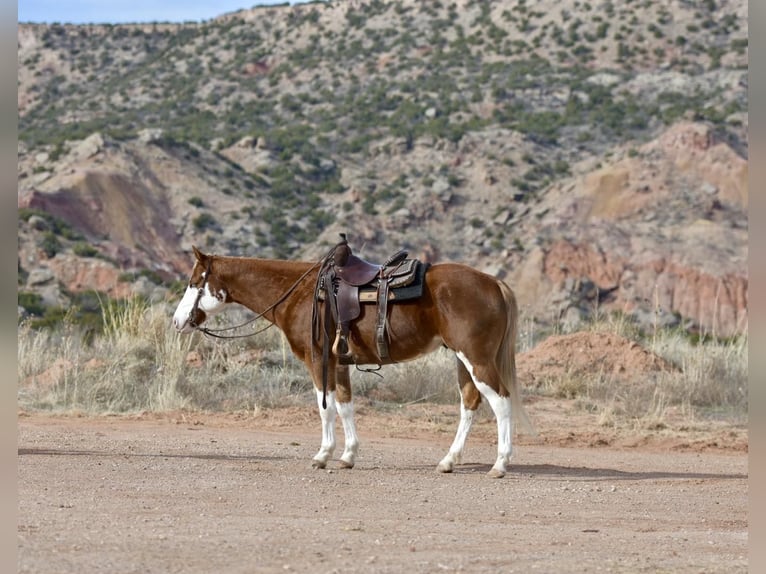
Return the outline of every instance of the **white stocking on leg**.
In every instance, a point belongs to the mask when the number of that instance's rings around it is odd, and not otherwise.
[[[455,438],[446,456],[440,462],[437,467],[438,472],[448,473],[452,472],[455,465],[460,463],[467,438],[470,432],[473,423],[475,411],[466,409],[461,395],[461,414],[460,421]]]
[[[357,454],[359,443],[355,428],[353,400],[346,403],[337,402],[337,410],[343,426],[345,438],[344,451],[340,461],[341,468],[353,468]]]
[[[326,395],[326,409],[322,407],[323,397],[323,391],[317,390],[317,399],[322,425],[322,439],[321,446],[317,454],[313,458],[312,467],[320,469],[325,468],[335,449],[336,444],[335,433],[335,423],[337,411],[334,391],[328,391]]]

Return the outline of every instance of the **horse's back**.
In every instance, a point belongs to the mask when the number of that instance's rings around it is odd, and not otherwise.
[[[478,309],[496,306],[504,307],[504,296],[499,280],[495,277],[464,264],[463,263],[441,263],[430,266],[425,276],[426,289],[435,300],[445,302],[449,301],[469,309]]]

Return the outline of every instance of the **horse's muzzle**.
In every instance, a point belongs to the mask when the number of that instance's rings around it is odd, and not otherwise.
[[[207,317],[205,313],[196,307],[189,315],[182,317],[175,316],[173,319],[173,324],[177,331],[183,333],[187,333],[194,330],[204,323]]]
[[[175,316],[173,319],[173,325],[177,331],[181,332],[187,327],[188,321],[179,319]]]

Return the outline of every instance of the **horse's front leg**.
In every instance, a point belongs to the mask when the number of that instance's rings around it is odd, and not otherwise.
[[[326,468],[327,463],[333,455],[336,445],[335,427],[336,415],[340,415],[345,437],[344,451],[339,464],[343,468],[353,468],[357,455],[359,443],[355,427],[354,413],[348,365],[337,365],[334,369],[330,369],[330,373],[335,375],[334,380],[328,382],[328,389],[326,395],[321,388],[321,383],[316,386],[316,393],[322,426],[322,442],[319,450],[313,458],[312,467],[320,469]],[[334,387],[338,390],[328,390]],[[322,404],[326,403],[326,409]]]
[[[359,445],[359,442],[355,427],[354,414],[354,410],[348,365],[337,365],[335,370],[336,376],[337,400],[337,411],[340,416],[344,431],[345,439],[343,456],[341,456],[340,463],[340,467],[349,469],[354,467]]]
[[[322,437],[320,449],[313,458],[312,467],[320,469],[325,469],[327,462],[332,456],[336,446],[335,429],[335,423],[337,411],[335,397],[335,391],[328,390],[326,394],[320,389],[316,389],[317,399],[322,426]],[[326,408],[322,405],[324,401]]]

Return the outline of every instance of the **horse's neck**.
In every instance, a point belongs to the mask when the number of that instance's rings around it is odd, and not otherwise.
[[[311,266],[311,263],[250,258],[235,258],[222,258],[222,267],[221,274],[225,279],[229,294],[233,301],[244,306],[257,313],[262,313],[288,292]],[[312,283],[307,280],[306,285]]]

